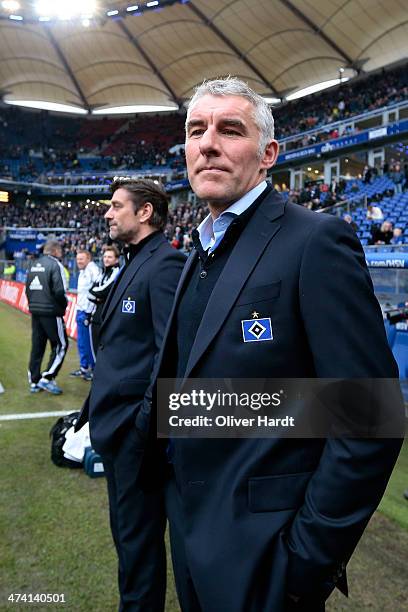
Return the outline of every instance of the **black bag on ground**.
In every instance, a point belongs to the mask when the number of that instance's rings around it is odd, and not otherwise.
[[[54,464],[60,467],[82,468],[82,463],[68,459],[64,455],[62,448],[65,442],[65,437],[66,433],[76,422],[80,413],[77,411],[59,418],[50,430],[51,444],[51,459]]]

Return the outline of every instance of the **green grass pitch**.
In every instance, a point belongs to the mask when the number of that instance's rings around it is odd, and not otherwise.
[[[0,610],[27,610],[31,605],[7,602],[10,593],[65,593],[66,604],[32,605],[35,609],[52,610],[66,609],[75,612],[112,612],[117,609],[116,560],[109,528],[105,479],[89,479],[82,470],[59,469],[50,462],[49,431],[57,417],[29,420],[0,421]],[[334,593],[326,606],[329,611],[357,611],[372,610],[396,612],[408,609],[408,501],[403,500],[402,493],[408,486],[408,444],[405,445],[386,494],[349,565],[350,599]],[[27,365],[30,347],[30,317],[0,302],[0,380],[6,391],[0,395],[0,414],[26,413],[60,410],[79,410],[89,390],[89,383],[69,377],[69,372],[77,367],[78,361],[75,342],[71,341],[70,349],[58,380],[65,393],[59,397],[44,393],[32,395],[28,392]],[[166,612],[179,612],[176,598],[169,557],[169,576]]]

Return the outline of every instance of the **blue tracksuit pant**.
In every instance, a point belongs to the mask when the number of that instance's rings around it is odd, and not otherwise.
[[[77,332],[77,343],[80,360],[80,365],[81,369],[94,368],[95,363],[92,352],[90,337],[90,324],[89,326],[90,315],[84,311],[77,310],[76,314]]]

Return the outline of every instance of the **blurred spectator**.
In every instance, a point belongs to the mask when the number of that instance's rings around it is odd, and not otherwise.
[[[9,263],[8,261],[4,267],[4,279],[7,280],[14,280],[16,271],[16,267],[14,261],[10,261]]]
[[[368,204],[367,209],[366,218],[369,220],[378,221],[382,221],[384,217],[382,210],[379,206],[376,206],[372,204]]]
[[[99,343],[99,332],[102,321],[102,311],[120,268],[119,259],[120,255],[119,250],[115,245],[104,245],[103,249],[103,269],[100,275],[91,287],[89,299],[95,304],[91,319],[91,336],[93,355],[95,359]]]
[[[165,235],[174,248],[180,249],[187,253],[192,249],[191,234],[193,227],[197,227],[206,216],[206,209],[202,206],[193,206],[187,203],[179,203],[176,207],[169,210],[168,218],[168,222],[165,229]]]
[[[345,214],[343,217],[344,221],[348,223],[357,234],[358,229],[358,225],[354,222],[351,215],[349,214]]]
[[[93,369],[95,365],[95,361],[91,345],[90,331],[91,315],[94,309],[94,305],[90,300],[89,291],[97,280],[100,274],[99,268],[92,260],[92,254],[87,250],[81,249],[77,251],[76,260],[77,266],[80,271],[78,279],[76,320],[77,326],[77,346],[80,362],[80,368],[70,373],[71,376],[80,377],[87,381],[92,380]]]
[[[372,236],[370,244],[375,245],[390,244],[391,240],[393,237],[392,223],[388,221],[384,221],[380,228],[376,225],[373,226],[371,230]]]
[[[321,194],[320,186],[319,185],[315,185],[312,189],[311,194],[311,207],[310,205],[311,210],[316,210],[320,208],[321,204],[320,200]]]
[[[390,244],[404,244],[405,242],[402,228],[398,227],[395,227],[393,231],[393,236],[390,241]]]
[[[390,178],[392,179],[395,184],[396,188],[396,193],[402,193],[403,186],[405,179],[404,173],[401,169],[401,165],[397,163],[393,168],[390,174]]]
[[[363,182],[366,184],[372,183],[371,182],[373,172],[372,168],[366,165],[364,168],[363,173]]]

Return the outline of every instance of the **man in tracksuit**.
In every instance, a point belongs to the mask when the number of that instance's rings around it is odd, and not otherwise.
[[[63,318],[67,307],[66,288],[66,279],[63,267],[59,260],[62,256],[62,247],[56,240],[48,240],[43,249],[43,255],[32,263],[28,271],[26,283],[26,293],[32,318],[32,345],[28,373],[31,393],[35,393],[44,390],[57,395],[63,392],[56,384],[55,379],[63,363],[68,347],[68,340]],[[51,353],[47,368],[41,374],[41,365],[48,340],[51,345]]]
[[[92,375],[95,363],[94,357],[91,346],[90,331],[91,316],[94,309],[94,304],[89,299],[89,291],[100,275],[100,270],[92,259],[91,253],[86,250],[78,250],[76,257],[77,266],[80,271],[78,279],[77,292],[77,309],[76,313],[77,333],[77,344],[80,361],[80,366],[78,370],[71,372],[71,376],[80,377],[88,381],[92,380]]]
[[[120,270],[120,262],[119,264],[120,253],[118,247],[112,244],[103,246],[103,269],[100,275],[89,291],[89,299],[95,304],[91,319],[91,342],[93,355],[95,360],[99,342],[99,333],[102,320],[102,312],[106,301],[114,283],[117,275]]]

